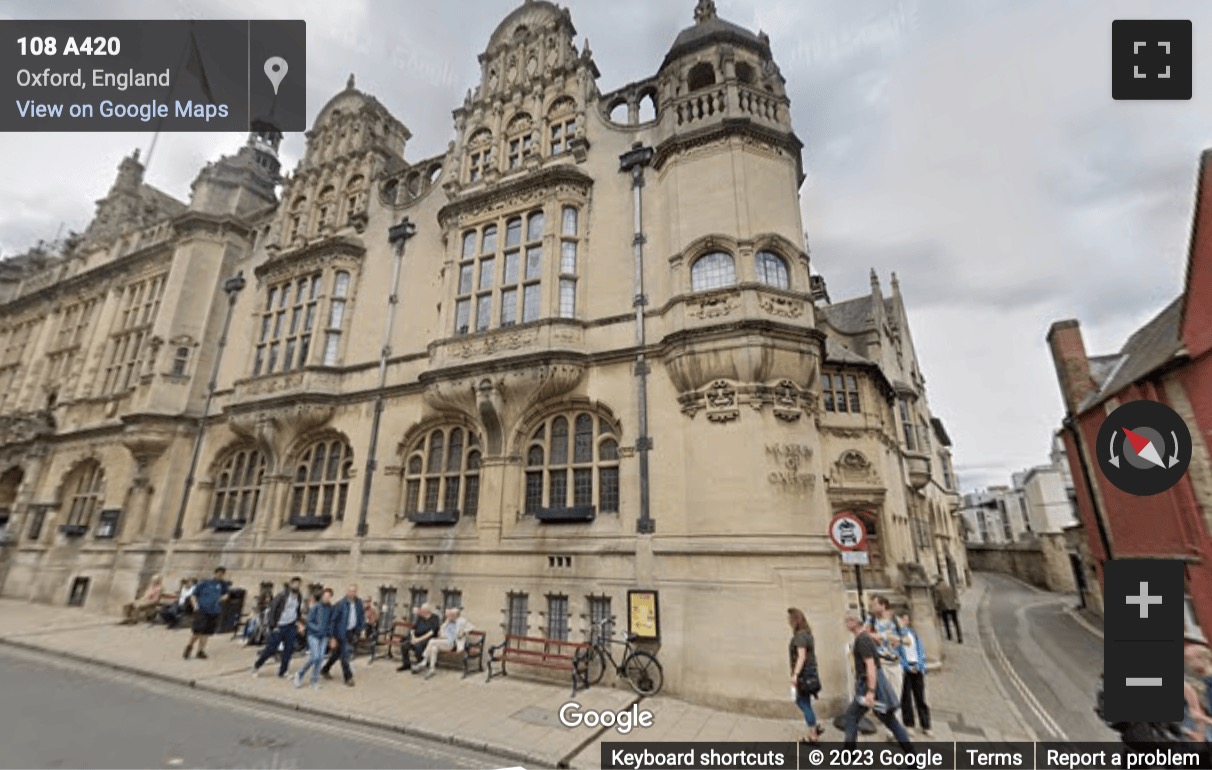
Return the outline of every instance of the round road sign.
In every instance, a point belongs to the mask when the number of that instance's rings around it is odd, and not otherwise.
[[[842,512],[835,515],[832,519],[829,526],[829,536],[833,544],[839,549],[845,551],[857,551],[866,549],[866,528],[862,521],[856,514],[849,512]]]

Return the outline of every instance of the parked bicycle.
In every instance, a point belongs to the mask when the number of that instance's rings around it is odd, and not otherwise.
[[[593,621],[590,648],[578,652],[574,663],[587,686],[599,684],[604,676],[608,661],[618,677],[625,680],[639,695],[650,696],[657,694],[663,686],[663,668],[653,653],[635,648],[636,635],[628,634],[622,639],[614,639],[609,636],[606,621]],[[620,661],[616,661],[612,651],[612,645],[620,645],[624,647]]]

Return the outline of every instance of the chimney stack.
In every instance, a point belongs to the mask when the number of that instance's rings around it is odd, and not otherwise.
[[[1078,414],[1078,406],[1097,390],[1092,376],[1079,321],[1072,319],[1054,322],[1046,336],[1054,362],[1067,413],[1073,415]]]

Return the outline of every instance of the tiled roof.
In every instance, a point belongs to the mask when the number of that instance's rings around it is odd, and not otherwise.
[[[1107,378],[1097,393],[1090,397],[1079,409],[1083,412],[1109,398],[1133,383],[1143,379],[1175,358],[1181,351],[1180,327],[1182,300],[1180,296],[1174,300],[1161,312],[1132,335],[1120,351],[1116,365],[1111,371],[1104,374]]]
[[[828,323],[841,332],[849,334],[862,333],[867,327],[867,323],[872,315],[872,298],[869,294],[860,297],[828,305],[822,305],[818,309]]]

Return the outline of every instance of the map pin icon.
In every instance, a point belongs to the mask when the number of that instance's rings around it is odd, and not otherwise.
[[[281,57],[276,56],[268,58],[264,65],[264,70],[274,89],[275,94],[277,96],[280,84],[288,72],[288,63]]]

